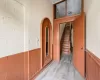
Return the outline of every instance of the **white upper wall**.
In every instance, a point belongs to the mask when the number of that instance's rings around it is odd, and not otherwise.
[[[25,9],[24,11],[24,6],[21,4],[13,0],[0,0],[0,54],[1,52],[0,57],[2,57],[14,54],[14,53],[18,53],[24,51],[24,13]]]
[[[52,10],[53,8],[52,3],[48,0],[0,0],[0,53],[1,51],[0,57],[3,57],[11,55],[22,52],[33,49],[38,48],[40,48],[40,43],[38,42],[38,38],[40,41],[40,26],[41,22],[44,17],[48,17],[51,21],[51,22],[53,21],[52,17],[53,19],[53,14]]]
[[[42,20],[46,17],[50,19],[50,20],[53,25],[53,6],[51,2],[49,1],[51,0],[31,0],[30,5],[30,11],[32,11],[28,14],[30,14],[29,21],[30,19],[29,28],[29,32],[28,30],[29,34],[29,50],[37,48],[40,48],[40,29]]]
[[[100,0],[85,0],[85,4],[84,2],[85,6],[86,18],[86,48],[92,52],[98,57],[100,58]]]

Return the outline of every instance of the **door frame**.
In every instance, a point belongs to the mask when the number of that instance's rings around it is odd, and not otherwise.
[[[52,29],[51,20],[50,22],[49,18],[45,17],[42,21],[41,23],[40,30],[40,39],[41,53],[41,61],[42,65],[41,63],[41,68],[45,66],[50,62],[51,62],[52,58]],[[46,32],[43,33],[43,30],[46,31],[46,29],[47,25],[49,30],[48,33],[49,31],[49,37],[48,35],[49,39],[49,43],[48,41],[49,47],[48,46],[49,50],[48,51],[49,51],[49,55],[47,57],[44,51],[43,53],[43,49],[44,50],[46,51],[46,47],[45,47],[46,43],[46,39],[45,35],[46,37]],[[46,21],[45,23],[43,22]],[[43,44],[44,42],[45,44]],[[44,38],[44,39],[43,40],[43,38]]]
[[[77,19],[80,15],[75,15],[73,16],[65,17],[57,19],[54,19],[54,23],[53,32],[53,60],[57,61],[58,63],[60,60],[60,34],[59,36],[60,30],[60,25],[61,23],[72,22]]]
[[[74,44],[73,53],[73,63],[75,64],[73,64],[76,69],[81,75],[81,76],[86,77],[86,69],[85,71],[86,67],[86,61],[85,63],[86,59],[86,55],[85,51],[86,45],[86,36],[85,32],[86,34],[85,30],[86,32],[85,21],[85,13],[84,13],[82,14],[81,15],[81,16],[73,22],[74,27],[73,28],[74,32],[73,33]]]

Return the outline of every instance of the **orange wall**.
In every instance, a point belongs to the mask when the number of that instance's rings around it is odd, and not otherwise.
[[[94,55],[92,55],[94,54],[89,51],[87,51],[86,54],[86,76],[87,80],[100,80],[100,59],[98,58]]]
[[[40,62],[42,62],[41,59],[40,49],[34,49],[36,50],[31,50],[29,53],[29,76],[31,80],[34,76],[34,74],[35,76],[37,72],[38,73],[40,71],[42,63]]]
[[[5,57],[0,59],[0,80],[28,80],[28,71],[29,73],[29,78],[30,78],[34,77],[34,73],[35,75],[39,70],[40,72],[41,66],[41,61],[40,48],[37,49],[33,50],[32,50],[28,52],[24,52],[19,54],[17,54],[10,56]]]
[[[21,54],[17,54],[12,56],[10,56],[3,58],[0,59],[0,80],[24,80],[24,55],[22,52]]]

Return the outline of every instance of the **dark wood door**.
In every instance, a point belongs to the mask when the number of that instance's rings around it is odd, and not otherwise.
[[[52,28],[50,20],[47,18],[45,18],[42,23],[41,32],[42,36],[41,34],[41,39],[42,43],[41,41],[42,44],[41,45],[42,59],[42,66],[44,66],[48,64],[52,59]]]
[[[73,23],[74,28],[73,26],[74,33],[73,31],[74,38],[74,42],[73,55],[73,62],[75,67],[82,76],[85,77],[85,14],[84,13],[76,19]]]

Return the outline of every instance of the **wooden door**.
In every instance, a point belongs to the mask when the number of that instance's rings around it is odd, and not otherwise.
[[[55,22],[54,21],[53,34],[53,60],[54,60],[58,62],[60,61],[60,37],[59,33],[60,33],[59,27],[59,23]]]
[[[74,42],[73,55],[73,62],[75,67],[82,76],[85,77],[85,14],[84,13],[74,21],[73,24],[74,28],[73,26],[74,33],[73,31],[74,38]]]
[[[42,36],[41,34],[41,44],[42,42],[41,46],[42,60],[42,66],[44,66],[48,64],[52,59],[52,28],[50,20],[47,18],[45,18],[42,23],[41,32]]]

